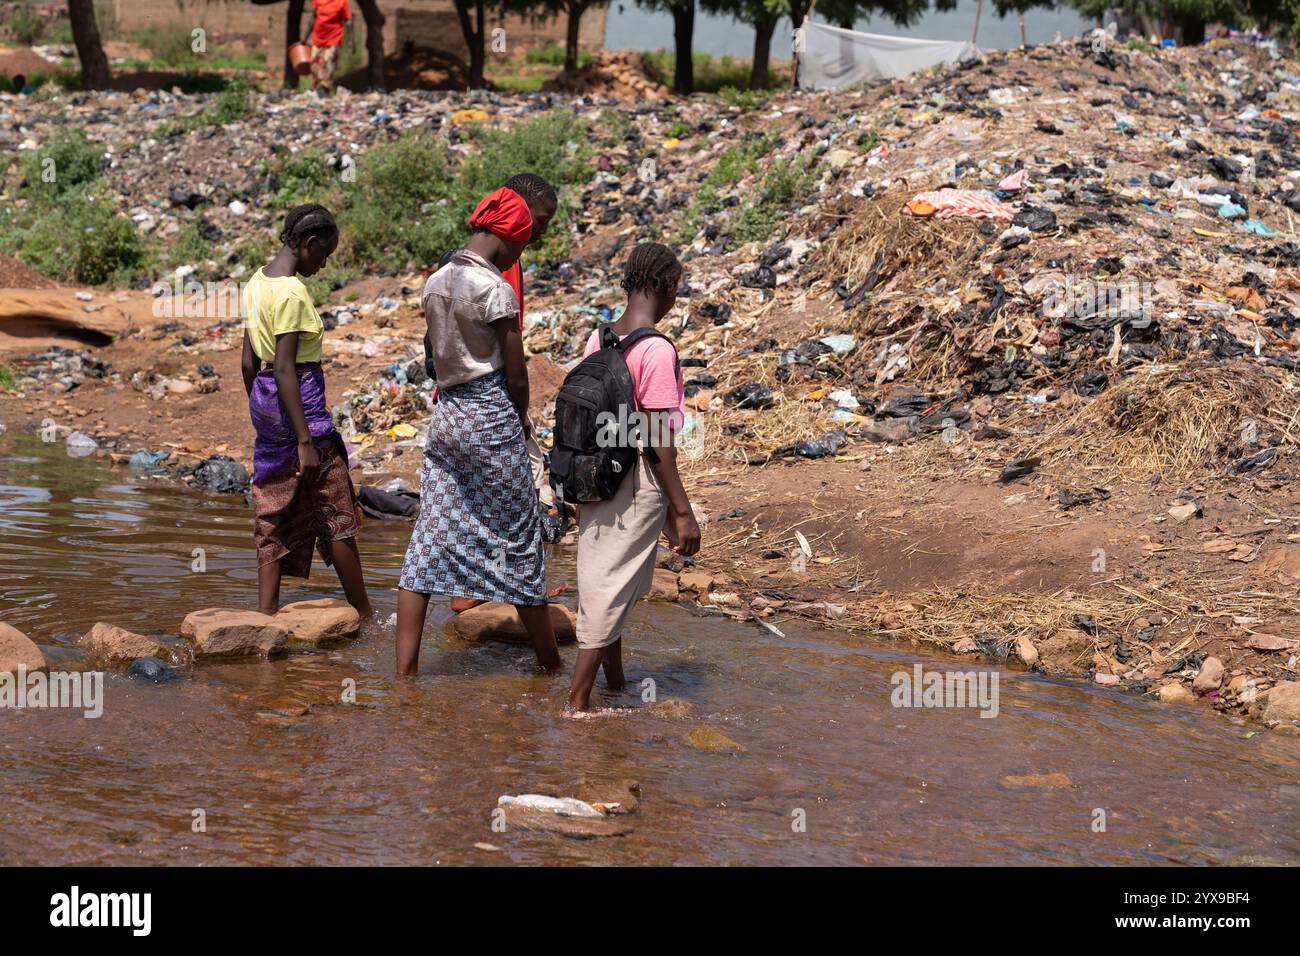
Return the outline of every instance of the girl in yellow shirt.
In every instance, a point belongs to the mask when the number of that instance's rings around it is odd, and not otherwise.
[[[372,614],[355,539],[360,526],[345,445],[333,423],[325,397],[324,379],[321,367],[323,324],[300,277],[316,275],[338,246],[339,232],[332,214],[322,206],[313,204],[296,207],[287,214],[278,254],[247,283],[243,296],[245,323],[242,370],[255,432],[253,494],[261,612],[273,615],[278,608],[281,574],[306,578],[310,572],[313,550],[318,550],[326,565],[334,565],[349,602],[366,618]]]

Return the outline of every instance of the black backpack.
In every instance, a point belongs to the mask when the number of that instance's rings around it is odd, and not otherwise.
[[[558,501],[582,504],[606,500],[613,497],[624,479],[636,465],[641,436],[635,428],[625,441],[601,441],[600,434],[612,423],[628,423],[631,411],[638,411],[633,381],[624,356],[637,343],[653,336],[672,342],[662,332],[649,328],[636,329],[620,341],[612,326],[606,325],[600,328],[600,348],[582,361],[567,374],[556,399],[554,442],[550,458],[550,482]],[[643,449],[650,461],[657,463],[659,459],[652,447]]]

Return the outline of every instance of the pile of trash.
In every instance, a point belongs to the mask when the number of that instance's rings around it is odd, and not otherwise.
[[[1215,399],[1215,446],[1196,465],[1273,460],[1264,452],[1282,440],[1273,407],[1292,381],[1300,346],[1300,246],[1292,222],[1300,207],[1300,72],[1273,46],[1220,41],[1189,49],[1142,49],[1086,38],[1004,53],[869,89],[736,100],[716,97],[647,101],[639,65],[622,55],[601,61],[639,94],[634,103],[590,95],[402,92],[319,98],[311,94],[253,93],[249,120],[179,135],[169,132],[178,117],[206,108],[206,98],[162,91],[70,96],[59,110],[31,97],[0,96],[0,144],[22,153],[75,124],[105,146],[111,195],[140,228],[166,237],[198,222],[212,237],[212,260],[237,280],[249,267],[228,259],[234,244],[251,233],[273,234],[279,217],[264,169],[283,150],[317,149],[342,168],[371,147],[414,131],[435,131],[455,157],[473,155],[472,122],[507,126],[551,109],[572,110],[599,133],[586,187],[565,197],[572,209],[569,255],[527,261],[525,345],[565,369],[578,359],[593,328],[619,315],[621,262],[638,240],[669,241],[687,266],[677,307],[663,325],[676,342],[704,452],[753,463],[844,454],[860,443],[889,446],[937,434],[952,448],[1050,464],[1070,445],[1070,427],[1087,428],[1092,441],[1124,434],[1128,398],[1146,374],[1177,384],[1181,366],[1216,366],[1250,386],[1229,396],[1256,425],[1242,442],[1227,402]],[[432,388],[419,362],[418,273],[389,277],[402,296],[325,310],[329,328],[378,314],[382,330],[332,335],[337,352],[385,370],[344,395],[334,412],[350,442],[418,442]],[[1159,423],[1162,389],[1141,390],[1145,420]],[[1085,422],[1079,409],[1100,399],[1106,414]],[[234,323],[211,332],[222,341],[240,331]],[[201,353],[206,343],[181,341],[177,347]],[[171,387],[147,376],[137,388]],[[1196,416],[1167,417],[1191,428]],[[1171,468],[1172,458],[1137,469]]]

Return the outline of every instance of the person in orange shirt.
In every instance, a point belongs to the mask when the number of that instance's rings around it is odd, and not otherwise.
[[[312,78],[312,89],[328,92],[333,90],[340,49],[346,30],[350,31],[352,17],[349,0],[313,0],[313,20],[309,32],[312,48],[311,74]],[[355,34],[352,40],[355,47]]]

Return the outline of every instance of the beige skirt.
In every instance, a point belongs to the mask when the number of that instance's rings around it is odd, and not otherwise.
[[[675,531],[667,524],[668,502],[646,460],[642,456],[635,471],[624,480],[614,498],[607,501],[581,505],[577,559],[578,610],[576,633],[580,649],[597,649],[610,645],[620,638],[628,615],[637,601],[650,591],[654,575],[656,547],[662,531],[675,543]]]

